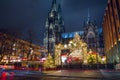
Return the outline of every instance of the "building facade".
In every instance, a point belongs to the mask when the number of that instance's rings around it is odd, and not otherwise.
[[[83,30],[84,31],[78,31],[74,32],[64,33],[60,36],[62,36],[62,41],[63,39],[62,43],[64,44],[68,44],[70,40],[72,40],[75,36],[76,33],[80,35],[78,36],[81,36],[81,39],[87,44],[88,52],[90,51],[88,50],[93,50],[91,51],[95,52],[101,56],[104,56],[104,50],[103,52],[104,47],[103,38],[103,32],[102,28],[98,28],[96,24],[96,21],[91,21],[89,16],[88,14],[88,19],[85,23],[84,21]]]
[[[66,32],[65,31],[63,19],[61,13],[61,8],[60,4],[58,5],[56,1],[57,0],[53,0],[52,3],[52,5],[50,11],[49,10],[48,15],[45,26],[44,39],[44,44],[45,48],[49,51],[47,52],[50,53],[53,57],[54,55],[55,44],[60,43],[62,41],[61,34],[62,33]]]
[[[85,24],[84,25],[84,40],[87,44],[88,45],[88,49],[90,49],[94,52],[97,52],[98,50],[99,41],[98,40],[99,36],[98,33],[98,29],[95,23],[96,22],[93,22],[88,19],[87,23]]]
[[[120,62],[120,0],[108,0],[108,2],[105,12],[103,20],[103,25],[102,23],[104,38],[105,47],[104,49],[107,59],[108,64],[109,63]]]
[[[12,64],[19,63],[22,65],[19,65],[19,67],[22,66],[26,67],[26,65],[31,64],[31,65],[37,63],[35,64],[40,65],[40,62],[39,62],[41,58],[41,47],[37,45],[31,43],[23,40],[21,39],[19,39],[13,36],[3,33],[0,32],[0,64]],[[22,63],[25,63],[23,66]]]

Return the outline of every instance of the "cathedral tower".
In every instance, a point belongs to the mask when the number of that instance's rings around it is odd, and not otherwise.
[[[90,49],[95,52],[99,51],[98,50],[98,43],[99,45],[98,38],[99,38],[98,35],[98,29],[96,25],[96,22],[95,21],[91,21],[90,19],[90,15],[89,10],[88,8],[88,13],[87,22],[85,23],[84,21],[84,40],[88,45],[88,49]]]
[[[50,53],[53,57],[54,55],[54,50],[55,44],[62,42],[61,41],[61,33],[64,33],[65,31],[63,19],[61,13],[61,8],[60,3],[58,6],[56,0],[53,0],[52,3],[52,5],[50,11],[48,12],[48,16],[46,20],[45,26],[44,39],[44,44],[45,48],[49,51],[47,52]]]

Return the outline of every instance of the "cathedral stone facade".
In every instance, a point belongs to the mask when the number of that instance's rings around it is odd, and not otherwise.
[[[81,37],[84,42],[87,43],[88,52],[91,50],[96,53],[102,56],[104,56],[104,51],[102,50],[104,50],[103,35],[102,28],[98,28],[96,25],[96,21],[92,21],[94,22],[90,21],[90,19],[88,19],[85,23],[84,21],[83,31],[72,32],[68,33],[64,33],[61,35],[63,39],[63,44],[66,44],[75,37],[75,33],[78,33]]]
[[[50,11],[48,12],[48,16],[46,20],[45,28],[44,37],[44,44],[45,48],[49,51],[47,52],[50,53],[53,57],[54,55],[54,50],[55,44],[60,43],[61,43],[62,39],[61,37],[61,33],[64,33],[65,31],[63,19],[61,13],[61,8],[60,4],[57,4],[56,0],[53,0],[52,3],[52,5]]]
[[[99,38],[97,26],[96,26],[95,22],[88,21],[84,26],[84,40],[87,44],[88,45],[88,49],[90,49],[95,52],[97,52],[98,48],[97,50],[99,43],[98,37]]]
[[[48,52],[49,53],[54,57],[55,49],[55,45],[60,43],[65,44],[66,44],[72,39],[76,36],[75,35],[76,32],[66,33],[65,34],[65,30],[63,18],[61,14],[61,8],[60,4],[57,4],[56,0],[53,0],[52,3],[52,5],[50,11],[48,12],[48,16],[46,20],[45,28],[44,37],[44,45]],[[96,23],[94,20],[93,23],[90,19],[90,16],[88,11],[88,16],[87,21],[84,22],[84,27],[83,25],[84,29],[81,31],[79,31],[77,32],[81,37],[84,41],[85,42],[87,43],[88,50],[90,50],[90,49],[94,52],[96,52],[103,55],[103,47],[105,46],[101,46],[101,42],[103,44],[102,32],[100,32],[100,31],[96,25]]]

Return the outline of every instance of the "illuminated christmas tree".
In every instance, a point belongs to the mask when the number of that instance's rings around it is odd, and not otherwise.
[[[55,66],[53,57],[49,54],[48,55],[46,60],[43,64],[43,67],[46,68],[54,68]]]

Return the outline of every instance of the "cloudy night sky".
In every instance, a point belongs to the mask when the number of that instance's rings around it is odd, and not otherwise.
[[[45,22],[47,17],[47,15],[51,7],[52,1],[53,0],[0,0],[0,28],[4,28],[10,30],[8,31],[13,31],[17,29],[22,31],[25,35],[27,35],[27,31],[32,30],[36,35],[37,33],[36,37],[38,40],[39,38],[41,42],[38,44],[42,45],[43,41],[43,35],[45,26]],[[82,30],[83,26],[83,25],[84,20],[87,20],[88,11],[88,7],[89,9],[91,20],[96,20],[98,28],[102,26],[102,22],[105,9],[107,4],[107,0],[59,0],[57,1],[61,3],[62,11],[62,15],[64,19],[65,26],[66,32],[69,32],[78,31]]]

